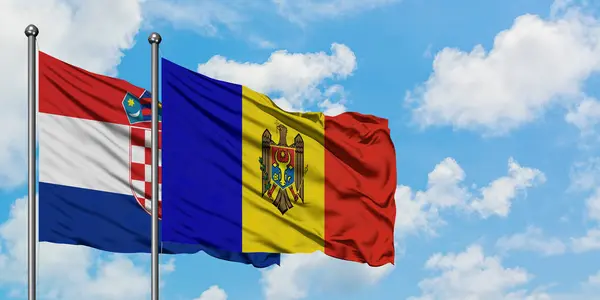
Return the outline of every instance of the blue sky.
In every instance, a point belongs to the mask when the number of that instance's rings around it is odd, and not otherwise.
[[[599,77],[600,65],[600,8],[584,1],[555,0],[491,1],[393,0],[256,0],[206,1],[128,0],[80,1],[11,0],[0,3],[0,29],[2,107],[0,125],[9,130],[0,137],[0,300],[25,297],[25,201],[16,199],[26,196],[25,131],[25,38],[22,31],[29,22],[40,26],[39,49],[91,71],[118,76],[144,88],[150,85],[150,48],[146,40],[152,30],[162,34],[161,55],[184,66],[221,79],[238,82],[270,95],[282,107],[292,110],[323,110],[330,114],[353,110],[388,118],[397,153],[398,174],[396,235],[397,255],[395,267],[370,268],[359,264],[333,260],[318,253],[284,257],[281,266],[262,270],[210,258],[203,254],[162,257],[162,299],[188,300],[411,299],[592,299],[600,293],[600,101]],[[40,299],[149,299],[149,257],[143,255],[117,256],[82,247],[42,244],[40,250]]]

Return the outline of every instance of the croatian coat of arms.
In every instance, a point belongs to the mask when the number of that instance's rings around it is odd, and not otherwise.
[[[277,128],[279,132],[279,142],[275,143],[272,139],[272,136],[268,129],[263,132],[262,139],[262,155],[259,159],[262,176],[262,197],[266,196],[279,211],[284,214],[293,207],[292,200],[296,202],[300,201],[304,204],[304,177],[308,170],[308,165],[304,166],[304,142],[301,135],[297,134],[292,144],[287,145],[287,127],[278,123]]]
[[[129,129],[130,142],[129,145],[129,182],[132,193],[137,202],[147,213],[151,214],[152,202],[152,180],[151,176],[152,172],[151,151],[151,106],[150,93],[144,92],[139,98],[127,92],[122,103],[130,124]],[[162,176],[161,157],[162,141],[161,137],[162,133],[161,126],[160,117],[159,118],[159,132],[158,136],[159,156],[159,180],[158,210],[159,218],[162,218],[162,203],[161,194]],[[159,102],[159,116],[161,107]]]

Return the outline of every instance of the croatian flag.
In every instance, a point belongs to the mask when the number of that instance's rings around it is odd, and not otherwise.
[[[83,245],[106,251],[122,253],[149,253],[151,242],[151,112],[150,93],[123,80],[92,73],[39,52],[39,112],[38,117],[39,139],[39,237],[40,241],[64,244]],[[221,259],[264,267],[279,263],[279,255],[267,253],[235,253],[216,249],[207,244],[182,244],[161,242],[161,253],[167,254],[205,252],[214,257]],[[159,218],[162,219],[161,178],[161,151],[159,150]],[[159,122],[159,149],[161,148],[161,122]],[[159,116],[163,109],[159,104]],[[202,197],[201,191],[197,191],[198,197]]]

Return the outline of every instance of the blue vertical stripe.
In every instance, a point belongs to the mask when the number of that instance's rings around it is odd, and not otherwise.
[[[216,80],[187,69],[163,58],[162,62],[163,138],[162,150],[163,168],[163,237],[165,241],[194,244],[198,243],[207,244],[219,249],[242,252],[242,104],[241,100],[242,86]]]

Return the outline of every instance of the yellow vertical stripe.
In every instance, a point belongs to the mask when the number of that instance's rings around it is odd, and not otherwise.
[[[322,113],[289,113],[279,109],[268,97],[243,87],[242,116],[242,179],[243,183],[242,192],[242,248],[244,252],[261,252],[304,253],[324,250],[324,117]],[[263,133],[268,129],[273,143],[280,144],[280,129],[282,124],[287,131],[285,144],[290,147],[299,133],[304,143],[303,166],[293,166],[300,171],[294,172],[296,181],[303,176],[304,188],[304,203],[300,200],[294,201],[292,191],[288,188],[282,189],[278,186],[273,190],[272,198],[277,199],[278,193],[286,193],[294,206],[282,214],[266,193],[263,197],[263,180],[259,160],[263,155]],[[269,171],[273,162],[269,159],[264,159],[265,166]],[[286,170],[287,164],[279,162],[280,170]],[[296,148],[280,147],[294,152]],[[299,193],[294,182],[294,192]],[[277,186],[270,179],[269,184]]]

